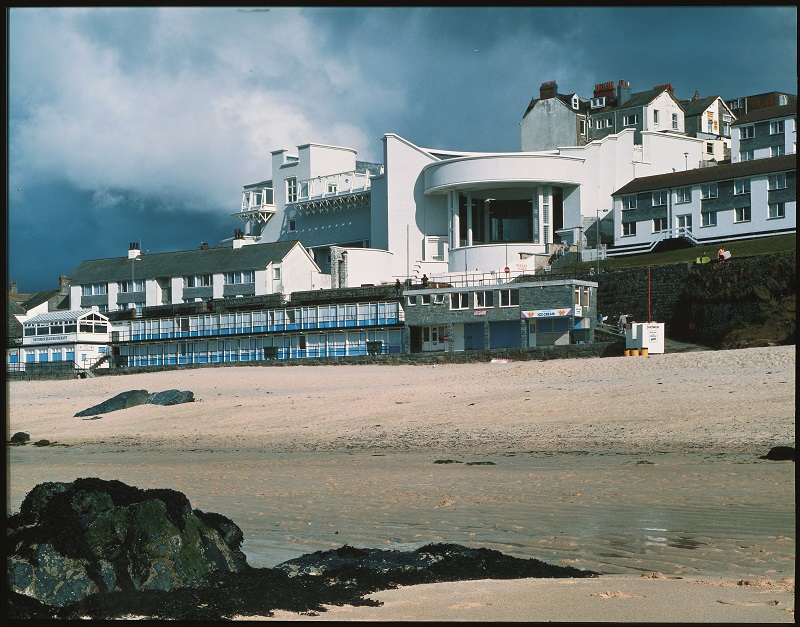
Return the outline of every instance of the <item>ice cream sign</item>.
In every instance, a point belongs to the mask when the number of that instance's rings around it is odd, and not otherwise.
[[[568,316],[572,315],[572,308],[561,308],[559,309],[546,309],[526,311],[521,311],[521,318],[536,318],[559,317]]]

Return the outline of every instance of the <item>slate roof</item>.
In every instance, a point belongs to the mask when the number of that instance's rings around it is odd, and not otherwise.
[[[740,117],[731,125],[735,126],[772,119],[787,117],[797,114],[797,104],[796,101],[794,103],[758,109]]]
[[[166,253],[146,254],[140,255],[135,262],[125,257],[84,261],[69,275],[70,283],[74,285],[131,279],[131,264],[135,263],[133,275],[140,278],[166,277],[225,272],[264,269],[268,264],[282,261],[293,247],[300,244],[298,240],[283,242],[246,245],[239,248],[223,247]]]
[[[633,180],[614,192],[612,196],[669,188],[673,188],[743,177],[787,171],[796,169],[796,154],[781,156],[707,167],[685,171],[642,177]]]
[[[589,110],[588,102],[584,99],[579,97],[579,106],[577,110],[573,109],[572,102],[573,93],[567,94],[562,94],[558,93],[553,97],[558,100],[570,110],[580,114],[586,114]],[[550,99],[533,98],[530,102],[523,115],[523,119],[537,103],[541,101]]]
[[[16,315],[23,315],[26,313],[25,309],[11,299],[8,299],[7,304],[7,327],[6,331],[8,339],[17,338],[22,338],[22,325],[16,317]]]
[[[681,100],[679,103],[685,112],[685,116],[696,116],[702,114],[719,96],[715,95],[695,100]]]

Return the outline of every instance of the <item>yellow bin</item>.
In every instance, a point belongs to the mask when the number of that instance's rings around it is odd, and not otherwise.
[[[648,356],[648,348],[642,348],[641,351],[641,355],[644,356]]]
[[[639,354],[639,353],[638,349],[632,349],[630,352],[631,356],[638,356]]]
[[[630,350],[624,350],[624,356],[626,357],[630,356]]]

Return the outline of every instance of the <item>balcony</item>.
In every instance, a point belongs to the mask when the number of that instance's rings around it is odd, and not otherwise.
[[[259,188],[247,189],[243,192],[241,209],[231,214],[233,216],[239,217],[243,222],[254,221],[258,223],[265,223],[275,214],[276,210],[274,202],[274,190],[270,187],[263,187]]]
[[[370,178],[372,174],[368,172],[351,171],[299,181],[297,185],[297,195],[295,199],[287,198],[287,206],[293,207],[298,214],[327,213],[337,211],[369,207],[370,199]],[[382,165],[376,175],[384,173]]]

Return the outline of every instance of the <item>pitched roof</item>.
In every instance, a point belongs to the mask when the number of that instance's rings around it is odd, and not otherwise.
[[[615,191],[612,196],[662,189],[692,185],[784,171],[796,169],[796,154],[766,158],[683,171],[637,178]]]
[[[107,319],[107,317],[91,309],[79,309],[75,310],[50,312],[37,315],[25,320],[25,324],[38,323],[69,322],[76,321],[84,317],[89,314],[95,314],[103,319]]]
[[[68,276],[72,285],[97,282],[116,281],[130,279],[132,273],[131,264],[136,263],[133,271],[134,277],[144,278],[163,277],[262,269],[271,263],[280,262],[300,241],[294,240],[285,242],[246,245],[239,248],[224,247],[167,253],[147,254],[140,255],[135,262],[126,257],[84,261]]]
[[[551,98],[541,99],[534,98],[530,102],[523,115],[523,119],[538,102],[549,100],[555,100],[559,101],[569,109],[569,110],[584,114],[588,111],[588,104],[586,100],[579,97],[579,108],[576,110],[572,108],[572,98],[574,94],[557,94]]]
[[[731,126],[738,126],[745,124],[772,119],[787,117],[792,115],[796,115],[797,109],[796,100],[794,103],[758,109],[742,116],[735,121]]]
[[[694,116],[702,114],[719,96],[716,95],[694,100],[680,100],[679,103],[684,110],[686,116]]]

